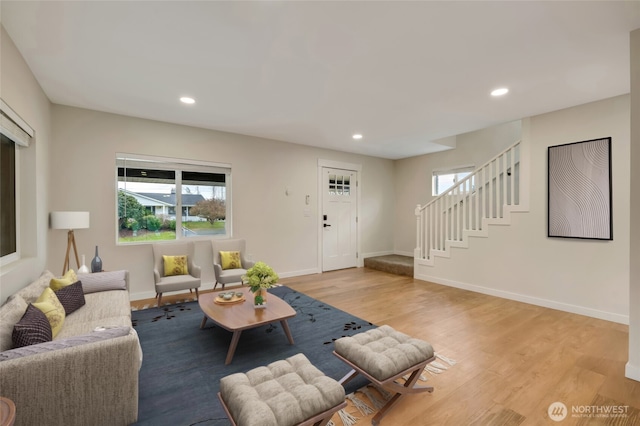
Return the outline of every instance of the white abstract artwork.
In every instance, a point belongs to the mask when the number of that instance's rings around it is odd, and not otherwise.
[[[556,237],[607,240],[613,240],[612,213],[611,150],[611,137],[548,147],[548,237]]]

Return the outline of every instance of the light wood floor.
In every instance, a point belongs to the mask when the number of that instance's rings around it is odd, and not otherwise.
[[[448,287],[364,268],[358,268],[306,276],[282,279],[281,283],[377,325],[387,324],[403,332],[431,343],[436,351],[456,360],[457,364],[440,375],[430,376],[427,384],[435,387],[434,394],[407,395],[382,421],[383,426],[454,425],[640,425],[640,383],[623,377],[628,354],[628,326]],[[626,417],[572,417],[572,408],[585,410],[587,406],[605,407],[626,405]],[[548,406],[557,400],[568,407],[569,415],[563,422],[553,422],[547,414]],[[371,423],[350,405],[349,411],[360,419],[357,426]],[[152,301],[138,301],[131,305],[140,307]],[[179,300],[181,296],[165,296],[166,301]],[[333,417],[337,426],[343,424],[338,417]]]

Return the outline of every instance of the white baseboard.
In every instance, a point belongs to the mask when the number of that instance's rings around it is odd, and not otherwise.
[[[279,277],[284,278],[307,275],[315,274],[320,272],[317,268],[304,270],[278,273]],[[144,292],[130,293],[130,300],[134,301],[139,300],[155,298],[155,291],[142,291]],[[209,283],[203,283],[199,290],[213,290],[215,283],[211,282]],[[225,289],[238,287],[242,284],[239,283],[235,284],[230,284],[226,285]],[[220,289],[220,286],[217,287]]]
[[[413,251],[409,252],[401,251],[395,251],[394,254],[403,256],[414,257],[414,255]]]
[[[321,272],[318,268],[314,268],[310,269],[297,271],[278,273],[279,277],[284,278],[288,278],[292,277],[308,275],[317,274]]]
[[[285,278],[308,275],[320,273],[318,268],[304,270],[278,273],[279,277]],[[155,291],[142,291],[144,292],[130,293],[130,300],[134,301],[139,300],[155,298]],[[213,290],[215,283],[211,282],[209,283],[203,283],[199,290]],[[240,283],[235,284],[230,284],[226,285],[225,289],[239,287]],[[218,286],[218,290],[222,287]]]
[[[629,316],[584,307],[526,295],[465,283],[455,281],[432,276],[415,274],[413,278],[421,280],[449,286],[480,293],[526,303],[534,305],[582,315],[614,322],[629,325]]]
[[[640,382],[640,366],[638,366],[632,365],[629,361],[626,365],[625,370],[625,376],[630,379],[635,380]]]
[[[133,301],[155,298],[156,294],[155,291],[142,291],[144,292],[130,293],[130,300]],[[202,283],[198,291],[205,290],[212,290],[215,283],[211,282],[207,283]],[[239,286],[239,282],[238,284],[230,284],[225,288],[231,288]],[[172,293],[166,293],[168,295]]]

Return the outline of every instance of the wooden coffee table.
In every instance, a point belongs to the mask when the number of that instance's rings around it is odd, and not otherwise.
[[[242,291],[245,295],[246,300],[240,303],[226,304],[220,304],[213,302],[217,295],[226,291],[200,294],[197,302],[205,315],[199,328],[204,328],[208,318],[221,327],[233,333],[229,349],[226,356],[225,365],[230,364],[237,346],[242,331],[279,321],[290,344],[295,344],[287,322],[287,318],[293,318],[296,314],[294,309],[281,299],[271,293],[267,294],[267,303],[265,308],[256,309],[253,305],[253,296],[248,287],[235,289],[236,292]]]

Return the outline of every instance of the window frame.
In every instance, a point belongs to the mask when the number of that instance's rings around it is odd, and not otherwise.
[[[13,178],[14,182],[14,211],[15,219],[14,223],[15,229],[15,251],[0,257],[0,266],[4,267],[9,264],[20,260],[21,256],[21,232],[20,209],[20,151],[19,144],[9,137],[7,138],[13,143],[14,157],[14,174]]]
[[[14,159],[14,185],[15,219],[14,223],[15,229],[15,252],[10,253],[0,257],[0,267],[4,267],[22,259],[22,236],[21,205],[22,201],[21,186],[21,149],[28,149],[32,138],[35,138],[35,130],[1,98],[0,100],[0,132],[14,143],[15,154]]]
[[[207,238],[222,239],[232,237],[232,165],[228,163],[223,163],[177,158],[172,158],[139,154],[123,153],[117,152],[115,159],[115,231],[116,246],[126,246],[162,242],[194,240]],[[185,236],[177,230],[175,239],[169,240],[144,240],[128,242],[120,241],[119,211],[118,198],[120,177],[118,169],[120,160],[126,161],[155,163],[159,170],[170,170],[175,172],[175,212],[182,212],[184,208],[182,202],[182,186],[187,184],[183,184],[182,172],[196,172],[220,174],[225,174],[225,206],[226,210],[225,225],[225,233],[202,236]],[[176,229],[181,228],[183,214],[175,214]],[[150,165],[148,169],[153,169],[154,165]]]
[[[444,194],[453,186],[458,182],[464,179],[469,175],[472,174],[475,169],[475,165],[465,165],[450,168],[442,169],[436,169],[432,171],[432,196],[436,197],[440,196]],[[438,193],[438,178],[449,175],[453,175],[453,184],[442,190],[442,192]],[[460,177],[458,175],[465,173],[468,175]]]

